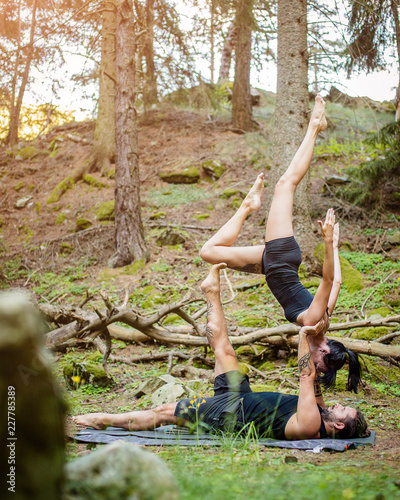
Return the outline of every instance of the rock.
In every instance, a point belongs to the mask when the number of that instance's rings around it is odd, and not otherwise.
[[[19,199],[14,203],[14,207],[20,209],[25,208],[25,207],[32,198],[32,196],[26,196]]]
[[[250,90],[251,102],[253,106],[257,106],[260,105],[261,97],[261,95],[259,91],[255,88],[251,87]]]
[[[215,160],[209,160],[202,163],[202,168],[205,174],[216,180],[220,178],[226,170],[224,166],[219,162]]]
[[[191,365],[178,364],[173,366],[171,370],[171,374],[175,376],[190,378],[199,377],[203,377],[212,382],[214,378],[213,374],[213,370],[207,370],[202,368],[198,368]],[[190,383],[188,380],[187,384],[189,385]]]
[[[106,202],[101,205],[96,209],[94,213],[98,221],[110,221],[115,220],[115,214],[114,212],[115,202],[113,199],[112,201]]]
[[[19,161],[24,161],[32,158],[40,153],[35,146],[31,145],[20,149],[15,155],[15,159]]]
[[[152,405],[157,406],[167,403],[171,403],[187,397],[189,395],[182,384],[178,383],[167,383],[154,392],[154,393],[151,397]]]
[[[350,183],[350,179],[346,177],[331,175],[333,176],[326,177],[324,178],[324,182],[329,186],[335,186],[342,185]]]
[[[238,190],[233,188],[227,188],[221,193],[220,197],[223,198],[229,198],[237,194],[238,192]]]
[[[157,245],[162,246],[170,245],[171,246],[184,243],[186,241],[182,234],[178,231],[174,229],[170,228],[167,228],[159,235],[156,241]]]
[[[393,235],[386,235],[386,241],[390,243],[392,245],[400,245],[400,231],[395,231],[394,230]]]
[[[179,382],[172,376],[167,374],[159,377],[151,377],[142,382],[137,389],[135,396],[137,399],[145,395],[151,395],[156,392],[159,388],[168,383],[174,384]]]
[[[64,500],[82,499],[89,500],[107,500],[115,498],[129,500],[175,500],[180,496],[177,484],[171,472],[161,459],[155,454],[141,449],[130,443],[118,442],[103,447],[86,456],[81,457],[67,464],[65,468],[66,479],[64,489]]]
[[[352,266],[349,261],[340,255],[339,257],[340,261],[342,276],[342,283],[345,288],[351,293],[358,291],[363,289],[363,277],[361,273],[354,268]],[[316,246],[314,254],[318,262],[323,263],[325,248],[323,243],[321,243]]]
[[[176,166],[172,169],[160,173],[160,179],[168,183],[177,184],[193,184],[199,182],[200,178],[200,173],[198,168],[194,166],[189,166],[182,168],[182,166]]]
[[[92,227],[92,222],[89,220],[85,218],[81,217],[76,220],[76,231],[80,231],[89,228],[91,225]]]
[[[101,365],[93,362],[87,361],[80,363],[73,362],[63,368],[63,374],[66,381],[71,389],[77,389],[82,384],[90,384],[95,387],[107,387],[115,384],[114,380],[110,377],[107,374]]]

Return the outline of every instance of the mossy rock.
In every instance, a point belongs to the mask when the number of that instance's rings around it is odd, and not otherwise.
[[[115,214],[114,210],[115,206],[115,202],[113,199],[112,201],[106,202],[100,205],[94,212],[95,215],[98,221],[110,221],[115,220]]]
[[[71,189],[75,183],[74,179],[69,176],[64,179],[64,180],[60,182],[52,192],[47,200],[47,204],[50,204],[58,202],[63,194],[69,189]]]
[[[302,284],[305,288],[309,289],[310,288],[318,288],[319,284],[320,284],[320,280],[316,279],[315,280],[303,281]]]
[[[363,289],[363,278],[362,273],[353,268],[349,261],[339,254],[340,266],[341,264],[342,283],[343,285],[349,293],[354,293]],[[321,243],[316,246],[314,254],[317,260],[322,264],[324,260],[325,251],[325,247],[323,243]]]
[[[60,254],[64,254],[65,255],[72,253],[74,251],[74,247],[71,245],[67,243],[61,243],[60,248]]]
[[[226,168],[219,162],[215,160],[210,160],[203,162],[201,166],[204,172],[207,176],[209,176],[214,179],[219,179],[223,174],[226,170]]]
[[[243,200],[239,197],[233,197],[230,202],[230,206],[234,208],[234,209],[238,209],[241,205]]]
[[[354,251],[353,246],[347,241],[345,241],[341,243],[341,249],[344,251],[352,252]]]
[[[210,217],[210,214],[206,214],[208,213],[204,214],[195,215],[192,217],[198,220],[202,220],[206,219]]]
[[[107,187],[106,184],[105,184],[98,180],[96,178],[89,174],[85,174],[83,177],[83,181],[88,184],[99,189],[106,187]]]
[[[58,214],[58,215],[55,222],[56,224],[60,224],[64,223],[67,219],[67,218],[66,214],[62,212],[63,213]]]
[[[349,293],[354,293],[363,289],[364,284],[363,283],[363,277],[361,273],[352,267],[349,261],[343,257],[339,255],[340,262],[341,268],[342,279],[342,283]]]
[[[65,380],[71,389],[76,389],[83,384],[89,384],[95,387],[109,387],[115,384],[113,379],[108,377],[101,365],[90,361],[86,361],[81,363],[77,363],[73,361],[71,364],[64,366],[63,373]]]
[[[352,338],[355,338],[363,340],[375,340],[380,337],[389,334],[392,329],[393,328],[385,327],[371,327],[367,328],[355,329],[355,331],[353,331]]]
[[[275,370],[275,366],[273,362],[269,361],[265,361],[260,365],[258,367],[260,371],[268,373],[269,372]]]
[[[92,226],[92,222],[89,220],[85,218],[81,217],[76,220],[76,231],[80,231],[86,229],[87,229]]]
[[[18,192],[24,187],[24,183],[21,181],[19,182],[14,186],[14,190],[17,192]]]
[[[15,155],[15,159],[19,161],[24,161],[32,158],[41,152],[33,145],[30,145],[20,149]]]
[[[149,219],[152,220],[157,220],[166,216],[166,212],[162,211],[150,215]]]
[[[382,318],[384,318],[392,315],[393,313],[394,312],[390,309],[382,306],[382,307],[377,308],[372,310],[368,312],[368,318],[369,320],[372,315],[378,315]]]
[[[238,193],[238,190],[233,188],[225,188],[227,189],[223,190],[220,196],[221,198],[225,198],[227,199],[232,197]]]
[[[307,272],[306,268],[304,264],[300,264],[298,272],[299,278],[301,281],[306,279],[307,277]]]
[[[163,230],[156,240],[157,246],[172,246],[185,243],[186,239],[183,235],[178,229],[174,228],[168,228]]]
[[[199,182],[200,178],[200,173],[198,168],[194,166],[188,166],[183,168],[180,166],[176,166],[169,170],[160,173],[160,179],[168,183],[175,184],[194,184]]]
[[[250,357],[254,356],[255,354],[255,352],[253,348],[249,346],[243,345],[244,346],[240,346],[236,349],[235,350],[237,356]]]

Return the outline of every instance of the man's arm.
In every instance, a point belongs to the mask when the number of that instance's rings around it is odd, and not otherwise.
[[[333,231],[335,223],[335,215],[333,209],[329,209],[326,216],[325,222],[322,226],[322,221],[319,221],[325,244],[325,251],[322,280],[311,304],[307,311],[306,311],[302,320],[303,325],[315,325],[325,314],[331,292],[334,279],[334,262],[333,239]]]
[[[316,373],[315,366],[311,356],[306,330],[302,328],[299,333],[298,360],[300,387],[297,413],[291,417],[286,426],[285,431],[285,435],[287,439],[307,439],[318,438],[321,422],[320,414],[318,409],[314,391],[314,384]]]
[[[334,278],[328,303],[328,312],[330,317],[333,312],[340,290],[342,281],[341,269],[338,246],[339,246],[339,235],[340,237],[339,228],[339,223],[336,223],[334,227],[333,236],[333,244],[334,266]]]

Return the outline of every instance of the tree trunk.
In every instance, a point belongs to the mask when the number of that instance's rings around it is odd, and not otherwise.
[[[135,26],[133,20],[133,11],[132,0],[123,0],[117,7],[116,42],[116,121],[116,164],[115,187],[115,230],[116,252],[108,263],[112,267],[120,267],[130,264],[133,260],[143,259],[147,261],[149,257],[149,253],[145,243],[140,208],[140,186],[137,135],[137,113],[135,107],[136,92],[135,61],[136,46],[135,39]]]
[[[14,89],[14,94],[11,106],[9,129],[7,137],[7,142],[10,146],[14,146],[18,141],[18,131],[20,114],[24,95],[29,75],[30,68],[33,56],[34,46],[34,38],[36,26],[36,20],[37,0],[34,0],[32,7],[32,17],[30,35],[30,40],[28,45],[25,66],[18,95],[16,104],[14,106],[15,86]],[[18,70],[18,65],[16,64],[16,77]],[[17,61],[20,51],[20,46],[17,55]]]
[[[275,116],[274,151],[274,164],[269,176],[269,183],[271,187],[269,195],[269,202],[272,198],[274,187],[289,165],[305,135],[309,116],[308,77],[307,28],[307,0],[278,0],[278,45],[277,86]],[[310,205],[310,183],[308,173],[298,187],[296,192],[293,213],[293,220],[294,232],[302,250],[305,259],[313,261],[313,253],[315,245],[315,239],[311,228]]]
[[[221,57],[220,69],[219,74],[218,83],[221,83],[225,81],[229,81],[229,77],[230,69],[231,65],[232,53],[237,42],[237,37],[238,29],[235,23],[233,21],[228,28],[227,38],[226,37]]]
[[[157,87],[157,81],[156,70],[154,62],[154,0],[147,0],[146,5],[145,17],[146,27],[145,41],[144,42],[143,53],[146,63],[146,71],[144,80],[143,99],[145,109],[150,106],[158,102]]]
[[[235,78],[233,87],[232,102],[232,123],[233,127],[244,131],[251,131],[256,128],[256,124],[252,116],[252,108],[250,90],[250,73],[251,51],[251,42],[252,28],[254,23],[253,14],[253,6],[254,0],[239,0],[237,4],[236,17],[235,22],[238,29],[235,56]]]
[[[399,74],[399,83],[397,88],[395,104],[396,106],[396,110],[395,119],[396,121],[400,120],[400,27],[398,9],[398,1],[391,0],[391,8],[394,21],[396,42],[397,50],[398,70]]]
[[[215,24],[215,15],[214,0],[211,0],[210,9],[210,50],[211,54],[210,69],[210,81],[212,85],[214,82],[215,58],[215,42],[214,38]]]
[[[115,2],[109,0],[105,2],[102,16],[101,47],[101,62],[99,84],[99,90],[98,111],[93,141],[87,169],[89,171],[100,171],[104,176],[111,170],[111,165],[115,160],[115,49]]]

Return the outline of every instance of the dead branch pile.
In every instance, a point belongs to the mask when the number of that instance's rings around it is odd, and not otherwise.
[[[189,304],[205,302],[201,299],[186,297],[179,302],[165,306],[154,312],[145,316],[135,309],[128,306],[128,292],[121,306],[114,306],[105,294],[101,294],[106,309],[101,311],[95,307],[91,312],[83,308],[93,297],[88,297],[78,306],[59,306],[51,304],[40,304],[39,308],[49,322],[55,323],[59,327],[47,334],[46,344],[53,351],[59,351],[75,345],[79,342],[96,343],[104,355],[103,363],[104,367],[111,352],[111,336],[127,341],[140,342],[152,339],[160,343],[200,347],[209,345],[205,334],[205,325],[198,325],[197,320],[207,311],[203,305],[191,316],[185,309]],[[374,341],[355,339],[350,337],[351,333],[342,337],[329,337],[340,341],[348,348],[357,353],[381,357],[397,364],[400,360],[400,345],[391,345],[390,342],[400,334],[397,330],[400,320],[400,315],[374,320],[351,321],[331,324],[329,332],[354,330],[359,328],[384,326],[393,327],[395,331]],[[276,327],[256,329],[237,329],[236,335],[230,335],[230,341],[234,346],[249,345],[256,343],[261,343],[284,349],[297,349],[299,327],[292,324],[287,324]],[[162,320],[172,313],[177,314],[187,323],[186,327],[173,326],[168,328],[162,325]],[[113,323],[121,322],[132,328],[128,329]],[[106,348],[101,341],[94,342],[99,336],[104,339]],[[133,362],[129,358],[117,361]]]

